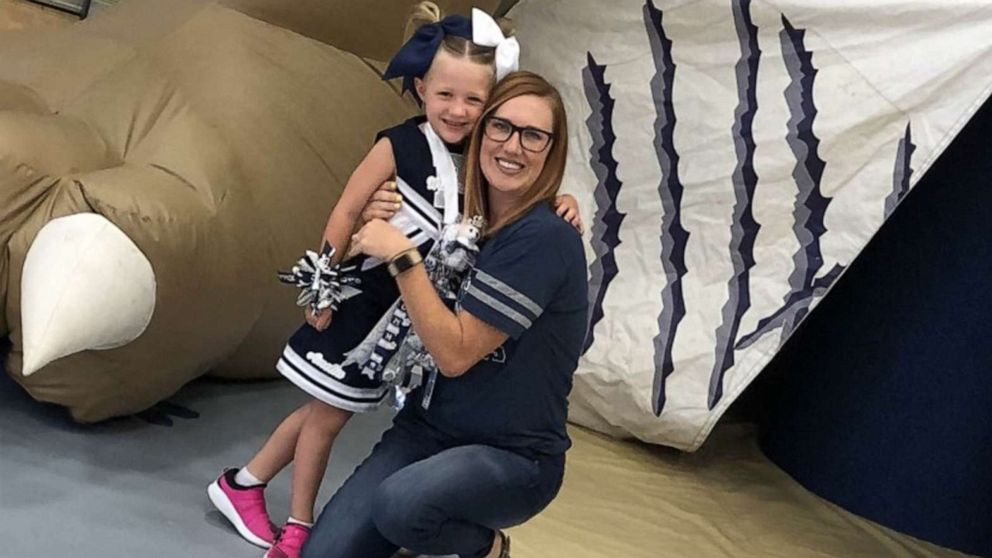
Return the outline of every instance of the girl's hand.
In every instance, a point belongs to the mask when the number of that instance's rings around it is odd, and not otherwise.
[[[558,196],[555,200],[554,205],[556,213],[564,219],[576,229],[581,235],[584,231],[584,226],[579,211],[577,200],[571,194],[564,194]]]
[[[351,249],[353,253],[360,253],[383,260],[388,261],[401,252],[414,247],[413,243],[400,231],[390,224],[380,219],[373,219],[364,225],[351,239]]]
[[[388,221],[400,208],[402,203],[402,196],[397,190],[397,186],[395,181],[386,181],[372,194],[361,214],[362,221],[366,223],[374,219],[380,219]]]
[[[332,312],[330,308],[325,309],[317,314],[314,314],[311,308],[307,307],[305,310],[305,320],[309,325],[318,331],[324,331],[330,324],[332,316]]]

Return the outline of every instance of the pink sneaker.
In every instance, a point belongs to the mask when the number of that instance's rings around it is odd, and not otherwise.
[[[238,486],[234,481],[237,470],[232,468],[224,471],[207,489],[208,496],[215,507],[230,521],[241,536],[251,543],[264,548],[271,547],[276,537],[277,530],[270,520],[267,512],[263,493],[265,486],[245,487]]]
[[[283,527],[276,542],[265,554],[263,558],[299,558],[303,547],[310,534],[311,529],[302,525],[291,523],[287,523]]]

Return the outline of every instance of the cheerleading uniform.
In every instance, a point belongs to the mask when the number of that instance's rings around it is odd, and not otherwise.
[[[360,292],[340,302],[329,327],[320,332],[304,323],[289,339],[276,365],[279,372],[310,395],[332,406],[354,412],[366,412],[376,409],[390,393],[390,387],[363,370],[365,362],[348,358],[350,353],[362,343],[399,298],[398,287],[381,260],[365,256],[354,259],[360,283],[357,288]],[[449,155],[432,152],[426,135],[427,119],[420,115],[379,133],[376,139],[388,138],[392,145],[396,167],[398,189],[404,200],[400,210],[390,219],[390,223],[408,236],[425,256],[438,237],[442,224],[443,197],[437,189],[435,157]]]

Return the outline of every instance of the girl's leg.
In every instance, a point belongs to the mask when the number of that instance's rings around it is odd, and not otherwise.
[[[291,518],[307,523],[313,523],[315,499],[326,470],[331,448],[338,434],[350,418],[353,413],[326,404],[315,399],[308,405],[309,409],[299,430],[295,445],[290,514]]]
[[[321,513],[302,554],[303,558],[389,558],[399,547],[383,537],[376,528],[372,518],[373,495],[381,481],[400,469],[441,450],[435,441],[426,434],[409,432],[400,426],[394,426],[385,432],[370,454],[337,491]]]
[[[259,451],[244,468],[263,483],[268,483],[293,460],[298,438],[302,427],[311,407],[309,403],[300,407],[284,419],[273,432]]]
[[[564,468],[564,455],[533,460],[505,450],[483,445],[473,445],[449,449],[399,470],[381,483],[374,496],[373,521],[381,534],[395,544],[420,553],[434,555],[457,554],[464,557],[486,557],[493,548],[496,530],[521,523],[534,516],[551,501],[559,489]]]
[[[240,535],[253,544],[268,548],[274,541],[277,531],[271,521],[266,508],[263,484],[268,482],[292,460],[298,436],[309,410],[309,405],[304,405],[285,418],[269,437],[261,449],[246,466],[239,470],[225,470],[207,489],[208,496],[215,507],[229,520]],[[252,483],[241,478],[246,472],[256,479]]]

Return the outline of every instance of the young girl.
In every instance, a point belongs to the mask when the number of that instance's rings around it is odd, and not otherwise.
[[[306,322],[290,339],[277,365],[278,371],[315,398],[286,417],[251,461],[241,469],[227,469],[207,488],[210,500],[248,541],[268,549],[266,558],[298,557],[313,521],[314,504],[334,440],[353,413],[375,410],[387,395],[388,386],[361,373],[363,363],[345,365],[348,352],[359,344],[398,298],[399,292],[383,261],[368,258],[358,259],[361,293],[341,302],[333,316],[330,308],[317,314],[306,310]],[[482,11],[474,11],[472,21],[458,15],[440,19],[440,12],[434,3],[422,2],[410,21],[433,21],[420,27],[393,59],[384,77],[404,76],[404,85],[422,102],[424,114],[380,133],[373,147],[351,175],[325,229],[323,241],[337,248],[331,263],[340,261],[363,208],[371,201],[378,187],[393,178],[405,204],[397,204],[390,222],[407,234],[425,255],[443,226],[454,221],[458,211],[458,186],[455,153],[472,130],[496,79],[516,68],[516,42],[503,37],[494,21]],[[280,531],[269,520],[263,493],[266,484],[292,461],[294,465],[290,517]],[[581,228],[574,197],[556,199],[560,214]],[[484,47],[472,41],[474,27],[479,42],[493,45]]]

